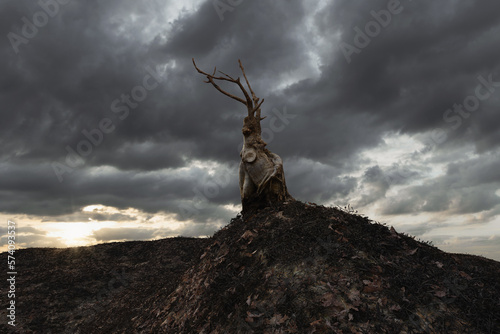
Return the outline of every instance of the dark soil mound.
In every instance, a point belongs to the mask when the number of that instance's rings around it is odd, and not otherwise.
[[[208,245],[209,239],[185,238],[173,238],[155,241],[142,241],[111,243],[88,247],[81,247],[61,249],[47,248],[35,248],[20,250],[15,253],[18,274],[16,278],[16,328],[6,325],[7,294],[6,284],[2,282],[0,318],[0,333],[112,333],[116,331],[130,332],[132,318],[142,312],[141,307],[143,300],[152,295],[163,295],[167,297],[177,286],[182,274],[198,260],[203,249]],[[2,258],[7,258],[6,253],[2,253]]]
[[[449,254],[362,217],[350,214],[334,209],[293,202],[278,209],[267,209],[245,218],[236,218],[225,228],[214,235],[213,240],[197,265],[187,271],[176,291],[159,305],[137,319],[134,328],[148,332],[179,333],[450,333],[500,333],[500,263],[476,256]]]
[[[150,242],[131,242],[70,249],[31,249],[19,251],[19,322],[23,333],[315,333],[500,333],[500,263],[477,256],[444,253],[436,248],[362,217],[339,210],[294,201],[277,208],[269,208],[231,220],[230,224],[209,239],[176,238]]]

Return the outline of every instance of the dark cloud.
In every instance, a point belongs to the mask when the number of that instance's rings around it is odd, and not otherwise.
[[[464,254],[471,254],[484,256],[489,258],[498,259],[500,258],[500,252],[498,249],[499,235],[493,235],[486,237],[471,237],[469,236],[456,238],[452,236],[443,235],[443,236],[436,237],[435,245],[449,252]]]
[[[498,51],[486,46],[493,42],[492,29],[498,29],[499,17],[491,12],[491,7],[482,1],[466,2],[446,1],[438,4],[401,1],[402,12],[392,16],[392,21],[358,54],[354,54],[349,65],[345,64],[343,52],[337,50],[338,61],[329,64],[318,85],[329,85],[335,93],[331,95],[331,105],[336,105],[340,109],[346,108],[354,112],[370,112],[374,117],[376,122],[412,133],[450,125],[443,121],[443,113],[455,103],[462,103],[465,98],[474,91],[477,84],[476,76],[499,72]],[[318,21],[322,28],[332,33],[340,33],[340,40],[353,45],[356,35],[355,26],[364,30],[367,23],[374,20],[370,10],[380,11],[387,8],[388,1],[377,1],[363,4],[336,0],[335,4],[321,14],[322,18]],[[484,106],[483,114],[491,114],[495,112],[494,108]]]
[[[93,232],[92,236],[96,241],[100,242],[104,241],[106,242],[113,241],[140,240],[149,239],[153,237],[155,233],[154,229],[128,228],[103,228]]]
[[[363,194],[361,198],[355,205],[357,207],[362,207],[384,198],[386,193],[390,186],[388,177],[387,179],[384,174],[382,170],[379,166],[373,166],[366,170],[362,178],[362,183],[365,188],[367,188],[365,193]]]
[[[18,227],[15,231],[17,235],[23,235],[23,239],[26,235],[37,235],[42,236],[47,234],[46,232],[29,226],[22,226],[22,228]],[[7,227],[2,227],[0,230],[2,233],[2,235],[7,235],[7,231],[8,231]],[[7,240],[7,238],[4,239]]]
[[[38,247],[64,247],[67,245],[61,241],[59,237],[51,237],[47,236],[47,232],[31,227],[27,226],[18,226],[16,230],[16,245],[15,243],[17,249],[35,246]],[[1,234],[0,241],[2,245],[8,245],[8,240],[7,228],[2,227],[0,230]],[[4,247],[5,251],[7,251],[7,247]]]
[[[497,116],[500,103],[500,55],[497,38],[500,28],[499,4],[477,0],[428,2],[403,0],[359,2],[344,0],[313,4],[296,1],[245,1],[219,16],[211,0],[197,4],[156,1],[74,1],[58,5],[58,10],[26,38],[26,22],[43,12],[38,1],[9,1],[0,3],[0,28],[4,37],[0,42],[0,106],[0,211],[9,214],[23,213],[50,220],[70,220],[87,205],[100,204],[124,209],[135,208],[149,214],[160,212],[175,214],[178,219],[205,222],[226,219],[235,213],[227,207],[239,204],[237,165],[245,107],[212,89],[194,69],[190,59],[194,57],[201,68],[211,72],[214,66],[232,75],[239,76],[238,59],[242,60],[256,94],[265,99],[263,114],[269,116],[263,122],[270,149],[283,156],[289,189],[297,199],[345,205],[350,201],[361,207],[380,204],[379,213],[390,215],[429,212],[450,215],[480,213],[494,220],[498,208],[500,123]],[[409,147],[406,161],[371,161],[360,154],[383,146],[386,135],[410,137],[426,146],[419,151]],[[384,16],[390,6],[397,6],[389,21],[347,60],[341,46],[343,42],[356,47],[358,28],[364,31],[376,20],[372,11]],[[13,46],[7,34],[21,36],[26,42]],[[116,216],[89,216],[95,220],[128,218]],[[235,88],[224,84],[224,89],[239,94]]]
[[[354,190],[357,184],[355,178],[351,177],[339,176],[341,170],[332,166],[308,159],[299,159],[295,158],[285,161],[286,182],[291,193],[296,194],[297,198],[304,201],[308,201],[326,203],[347,196],[350,192]]]
[[[41,218],[41,222],[80,222],[95,221],[99,222],[110,221],[132,221],[136,220],[136,217],[120,213],[100,212],[96,209],[92,211],[77,212],[67,215],[62,215],[49,217],[45,217]]]
[[[500,197],[497,193],[500,188],[500,183],[497,166],[499,159],[498,154],[488,154],[475,159],[462,156],[462,161],[454,161],[447,164],[446,173],[438,177],[425,179],[422,184],[408,187],[399,193],[397,197],[389,200],[382,206],[382,213],[394,215],[408,213],[449,211],[454,214],[478,213],[493,210],[500,204]],[[485,219],[484,224],[489,220]]]

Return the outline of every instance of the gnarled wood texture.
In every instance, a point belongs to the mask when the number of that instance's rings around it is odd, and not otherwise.
[[[243,207],[243,213],[268,206],[272,206],[293,198],[288,192],[286,185],[282,159],[278,155],[271,152],[266,148],[266,143],[262,140],[261,133],[261,121],[266,117],[261,117],[261,106],[264,101],[257,97],[251,87],[246,75],[242,64],[239,59],[238,62],[246,83],[250,92],[250,95],[241,82],[239,77],[236,79],[220,71],[223,76],[215,76],[216,72],[215,67],[212,74],[207,73],[199,69],[193,58],[193,64],[199,73],[205,75],[207,79],[206,83],[210,83],[219,91],[225,95],[242,103],[247,107],[248,114],[244,119],[242,131],[244,138],[243,148],[240,154],[241,158],[239,170],[239,183],[241,199]],[[244,99],[223,90],[217,85],[216,80],[232,82],[238,86],[244,95]]]

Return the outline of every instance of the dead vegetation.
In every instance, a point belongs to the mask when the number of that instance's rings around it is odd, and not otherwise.
[[[55,334],[66,324],[71,333],[498,333],[500,329],[500,263],[477,256],[450,254],[363,217],[332,208],[290,201],[278,207],[265,209],[234,218],[231,223],[209,239],[176,238],[152,242],[121,243],[95,246],[99,251],[88,254],[90,248],[57,250],[32,249],[24,251],[23,291],[18,299],[25,306],[19,316],[27,333],[47,333],[40,328],[52,329]],[[108,285],[115,272],[122,273],[126,279],[99,301],[92,301],[99,288]],[[96,303],[103,306],[96,314],[86,316]]]

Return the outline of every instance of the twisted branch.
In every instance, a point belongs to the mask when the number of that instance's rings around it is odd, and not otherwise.
[[[238,60],[240,68],[242,72],[245,79],[247,85],[251,93],[252,97],[251,98],[245,88],[241,83],[239,77],[235,79],[229,75],[221,71],[218,71],[225,76],[215,76],[216,68],[214,68],[213,74],[209,74],[205,72],[198,68],[195,62],[194,58],[191,59],[195,68],[199,73],[205,75],[207,79],[206,83],[210,83],[220,92],[225,95],[246,105],[247,107],[249,117],[256,117],[260,120],[264,119],[260,117],[260,108],[265,99],[263,99],[259,102],[260,99],[257,97],[252,89],[244,71],[243,66],[240,60]],[[218,86],[214,80],[228,81],[234,83],[236,83],[243,93],[245,98],[245,100],[237,96],[227,92]]]

